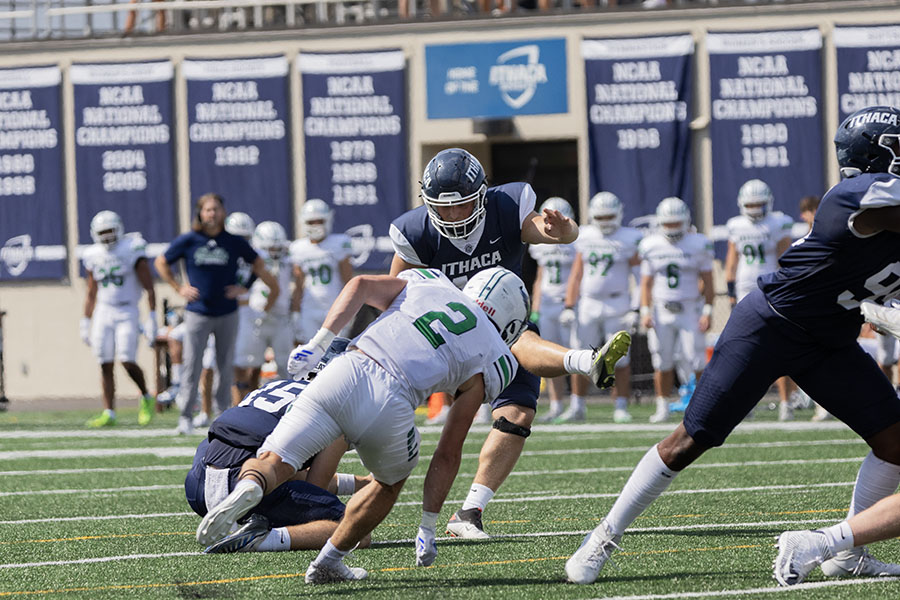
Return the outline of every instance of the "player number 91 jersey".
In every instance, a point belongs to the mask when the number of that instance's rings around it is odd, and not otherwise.
[[[757,287],[757,278],[761,275],[775,270],[778,266],[776,252],[777,246],[780,241],[791,236],[793,221],[790,217],[780,212],[773,212],[756,222],[743,215],[736,216],[727,221],[728,238],[737,251],[738,259],[735,283],[738,300]]]
[[[575,243],[576,248],[582,257],[583,269],[580,291],[582,296],[598,299],[616,295],[627,295],[629,291],[628,276],[631,268],[629,262],[637,252],[642,235],[638,229],[627,227],[620,227],[611,235],[604,235],[596,225],[587,225],[582,227],[578,238]]]
[[[697,233],[687,233],[680,240],[672,242],[661,233],[653,233],[644,238],[639,245],[639,253],[641,260],[641,276],[653,276],[652,298],[654,302],[683,301],[698,300],[700,296],[699,283],[699,273],[712,270],[713,249],[711,243],[704,235]]]
[[[124,236],[110,247],[102,244],[94,244],[87,248],[82,259],[86,271],[90,272],[98,287],[97,302],[101,304],[120,306],[128,304],[138,304],[142,290],[135,271],[135,266],[138,260],[146,257],[146,243],[139,233],[131,233]]]
[[[458,289],[438,269],[409,269],[397,275],[408,283],[388,309],[351,343],[363,351],[400,381],[407,382],[420,403],[434,392],[455,393],[460,385],[476,374],[483,373],[485,388],[485,402],[493,401],[511,381],[517,369],[517,362],[493,325],[481,309]]]

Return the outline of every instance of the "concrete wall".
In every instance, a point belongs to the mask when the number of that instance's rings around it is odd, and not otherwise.
[[[674,9],[662,11],[618,11],[552,16],[346,27],[342,28],[161,37],[83,42],[48,42],[2,45],[0,68],[56,64],[63,68],[63,115],[73,114],[72,86],[66,69],[72,62],[142,61],[168,58],[176,63],[176,124],[186,124],[186,86],[178,67],[183,59],[283,54],[293,61],[299,51],[352,51],[401,47],[408,57],[410,189],[412,206],[423,163],[433,148],[453,144],[486,149],[485,135],[474,133],[470,119],[426,120],[424,44],[563,36],[567,38],[569,110],[568,114],[516,117],[516,141],[577,139],[582,209],[586,206],[588,173],[585,82],[579,43],[584,37],[612,37],[691,33],[696,41],[695,114],[695,173],[698,225],[704,230],[711,221],[711,191],[708,63],[704,38],[706,31],[740,31],[818,27],[824,36],[824,103],[820,114],[837,115],[835,52],[830,38],[835,25],[867,25],[900,23],[900,8],[895,1],[870,1]],[[99,396],[99,370],[89,350],[79,340],[78,327],[85,291],[74,256],[74,236],[70,233],[69,247],[71,282],[0,285],[0,309],[7,312],[3,330],[7,396],[16,401],[30,398]],[[292,119],[292,140],[297,158],[294,169],[296,208],[304,201],[303,148],[300,119]],[[77,232],[74,164],[70,159],[65,166],[67,197],[67,230]],[[180,161],[178,172],[179,213],[182,225],[188,222],[190,207],[186,162]],[[290,74],[292,114],[301,115],[299,78],[293,67]],[[74,156],[73,120],[64,118],[65,156]],[[187,127],[177,126],[176,150],[179,156],[187,156]],[[134,397],[137,392],[122,371],[117,371],[122,394]],[[139,350],[139,361],[147,370],[152,368],[151,353],[145,345]],[[827,171],[829,182],[837,181],[836,164],[830,159]],[[175,298],[169,287],[158,285],[158,297]],[[830,121],[826,139],[830,139],[837,124]],[[726,314],[720,307],[719,326]]]

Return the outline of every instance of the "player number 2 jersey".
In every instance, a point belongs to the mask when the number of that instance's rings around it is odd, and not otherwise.
[[[132,233],[124,236],[113,245],[109,247],[103,244],[94,244],[87,248],[83,256],[84,269],[91,273],[98,287],[97,302],[101,304],[120,306],[138,303],[142,290],[135,271],[135,265],[140,258],[145,258],[146,243],[138,233]]]
[[[485,403],[495,399],[516,374],[517,362],[493,325],[481,309],[458,289],[438,269],[408,269],[397,276],[409,282],[389,308],[359,336],[351,342],[401,381],[407,382],[419,402],[436,392],[455,393],[460,385],[476,374],[483,373],[485,388]]]
[[[641,276],[653,276],[652,298],[655,303],[671,301],[688,301],[700,299],[699,280],[699,272],[712,271],[713,246],[704,235],[697,233],[687,233],[680,240],[673,242],[661,233],[652,233],[642,240],[639,245],[639,253],[641,260]]]

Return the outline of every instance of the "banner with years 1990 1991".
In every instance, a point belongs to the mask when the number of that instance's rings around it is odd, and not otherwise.
[[[727,219],[738,214],[737,193],[743,183],[751,179],[762,179],[773,191],[775,208],[797,218],[799,200],[806,195],[823,195],[825,188],[823,156],[821,35],[818,29],[738,33],[710,33],[707,37],[710,65],[711,93],[711,115],[710,132],[712,155],[714,224],[724,225]]]
[[[321,198],[334,209],[334,230],[349,235],[353,246],[352,264],[359,269],[388,269],[393,250],[387,233],[392,220],[407,210],[407,157],[405,83],[405,57],[401,50],[329,54],[300,53],[298,67],[302,77],[307,198]]]
[[[67,273],[65,230],[66,217],[63,193],[63,172],[61,144],[60,95],[61,72],[57,66],[0,70],[0,281],[44,279],[62,279]]]

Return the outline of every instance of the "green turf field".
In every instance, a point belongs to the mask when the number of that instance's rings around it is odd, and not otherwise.
[[[585,598],[862,598],[900,598],[900,581],[828,580],[818,571],[797,588],[777,588],[771,577],[774,537],[784,529],[807,528],[839,521],[845,514],[855,473],[868,448],[848,430],[834,421],[815,426],[807,422],[812,411],[798,412],[798,421],[784,426],[774,422],[774,413],[762,410],[748,427],[739,429],[723,448],[709,453],[678,478],[667,492],[637,520],[594,586],[578,586],[564,582],[563,563],[608,509],[639,457],[671,427],[643,426],[651,411],[647,405],[634,410],[636,426],[612,426],[610,406],[589,406],[589,423],[578,426],[537,426],[516,469],[485,513],[485,529],[497,537],[485,543],[439,539],[439,555],[433,568],[415,568],[412,540],[419,522],[422,478],[439,433],[433,428],[423,428],[422,458],[394,510],[373,535],[374,547],[354,552],[347,563],[369,569],[368,581],[312,588],[303,583],[303,572],[315,552],[203,555],[193,535],[199,521],[184,501],[182,483],[200,434],[186,438],[173,435],[176,418],[172,412],[159,416],[148,429],[137,429],[135,410],[121,410],[117,427],[98,432],[83,429],[88,412],[0,413],[0,597],[155,598],[260,598],[303,597],[528,599]],[[469,435],[460,474],[441,515],[441,526],[465,497],[487,429],[480,425]],[[878,559],[900,563],[900,545],[895,540],[871,547]],[[365,473],[354,454],[346,456],[341,471]]]

